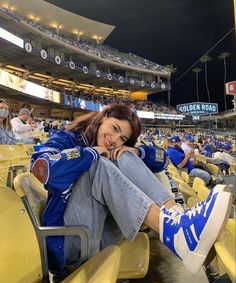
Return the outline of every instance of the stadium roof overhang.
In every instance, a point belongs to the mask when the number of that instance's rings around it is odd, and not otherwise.
[[[62,30],[64,34],[73,34],[80,35],[84,37],[92,38],[96,40],[99,39],[100,42],[103,42],[109,35],[115,27],[107,24],[89,19],[78,15],[60,8],[42,0],[33,1],[29,0],[1,0],[0,5],[6,7],[19,15],[32,20],[41,24],[55,29]]]

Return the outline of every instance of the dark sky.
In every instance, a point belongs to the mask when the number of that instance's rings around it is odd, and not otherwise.
[[[48,2],[83,16],[109,24],[117,26],[107,39],[105,43],[121,51],[134,53],[162,65],[172,64],[177,68],[177,72],[172,75],[171,105],[182,103],[196,101],[196,88],[195,75],[192,71],[195,63],[206,53],[211,50],[209,54],[213,59],[208,65],[208,82],[211,98],[211,102],[215,102],[219,103],[219,109],[224,111],[223,106],[223,79],[224,75],[223,68],[223,61],[218,59],[218,55],[222,52],[228,52],[232,54],[227,60],[227,81],[236,80],[236,45],[235,30],[225,36],[234,26],[233,0],[137,0],[81,0],[77,1],[73,0],[50,0]],[[202,69],[199,75],[199,93],[201,101],[207,101],[207,94],[205,84],[204,67],[201,62],[196,65]],[[167,92],[162,94],[152,95],[152,98],[163,99],[167,102]],[[228,95],[228,108],[232,108],[231,99]]]

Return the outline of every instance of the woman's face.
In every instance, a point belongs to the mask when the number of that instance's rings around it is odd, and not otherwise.
[[[3,102],[1,102],[0,105],[0,118],[1,120],[7,118],[7,117],[9,114],[9,108],[8,104],[7,104]]]
[[[127,120],[121,120],[111,117],[104,117],[100,126],[99,127],[97,135],[97,145],[99,146],[103,146],[107,149],[113,149],[118,147],[124,144],[130,137],[132,133],[132,130],[130,124]]]

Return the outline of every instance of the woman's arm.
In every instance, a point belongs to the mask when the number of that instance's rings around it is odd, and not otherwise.
[[[93,162],[99,158],[99,154],[95,149],[88,147],[84,148],[77,146],[76,148],[66,149],[58,153],[43,153],[33,162],[31,172],[38,178],[40,182],[44,184],[46,189],[50,191],[56,191],[61,192],[65,190],[80,177],[82,173],[88,170],[91,166]]]

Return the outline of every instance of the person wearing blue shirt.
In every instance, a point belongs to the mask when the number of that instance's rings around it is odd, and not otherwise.
[[[49,139],[41,151],[33,155],[32,173],[44,184],[49,193],[49,198],[43,217],[43,225],[63,225],[68,226],[83,225],[87,226],[90,232],[90,256],[92,256],[108,245],[118,244],[123,237],[129,240],[134,239],[143,223],[159,233],[161,241],[182,260],[187,270],[193,273],[197,272],[203,263],[221,228],[228,215],[228,210],[231,205],[231,194],[225,191],[224,187],[215,187],[205,201],[185,211],[178,205],[154,175],[153,172],[159,172],[167,166],[167,155],[164,150],[153,146],[143,145],[139,147],[134,147],[141,132],[141,122],[137,115],[128,106],[119,104],[110,104],[100,112],[87,114],[74,120],[62,131],[55,132]],[[75,263],[78,259],[80,248],[80,242],[76,237],[56,238],[48,239],[47,244],[49,255],[50,270],[61,272],[66,263]]]
[[[168,154],[172,162],[178,169],[182,170],[186,169],[190,177],[199,177],[204,180],[206,184],[209,184],[211,177],[209,173],[201,169],[195,168],[194,167],[191,160],[190,160],[194,155],[194,151],[185,154],[181,147],[182,142],[179,136],[172,136],[170,139],[170,143],[166,151],[167,151]]]

